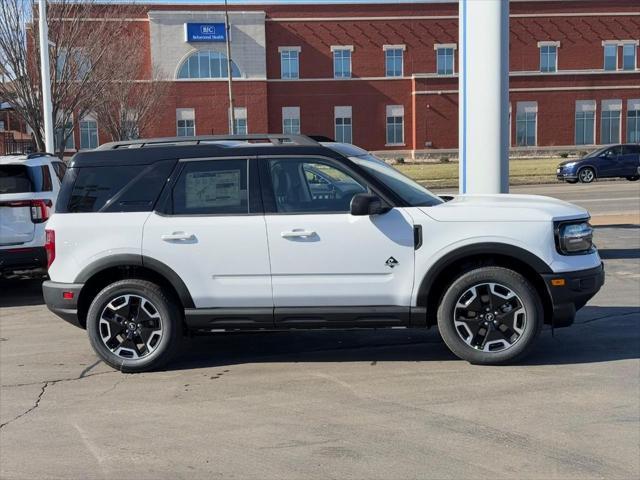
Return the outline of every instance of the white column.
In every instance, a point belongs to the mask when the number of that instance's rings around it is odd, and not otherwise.
[[[51,92],[48,31],[46,9],[46,0],[39,0],[39,40],[40,46],[41,68],[42,93],[45,142],[45,148],[47,152],[54,153],[54,145],[53,122]]]
[[[460,193],[480,194],[485,193],[508,193],[509,116],[508,77],[509,65],[509,0],[459,0],[459,111]]]

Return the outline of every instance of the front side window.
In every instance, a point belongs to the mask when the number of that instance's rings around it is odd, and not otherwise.
[[[519,103],[516,116],[516,146],[536,146],[537,114],[537,106],[528,102]]]
[[[178,71],[177,79],[207,79],[228,78],[228,60],[226,56],[218,52],[207,50],[193,52],[187,59],[186,57]],[[240,77],[240,71],[235,63],[232,62],[232,73],[233,77]]]
[[[638,100],[638,104],[636,108],[628,108],[627,115],[627,142],[632,143],[640,143],[640,100]]]
[[[636,70],[636,52],[637,48],[636,44],[630,43],[625,43],[623,46],[623,70]]]
[[[403,48],[389,48],[385,50],[385,73],[387,77],[403,77]]]
[[[195,161],[186,163],[176,183],[171,195],[171,214],[178,215],[247,214],[249,210],[248,169],[248,160],[212,160],[210,161]]]
[[[283,49],[280,51],[281,61],[281,79],[299,79],[299,57],[300,49]]]
[[[440,75],[452,75],[454,72],[454,53],[455,49],[452,47],[447,46],[447,47],[436,47],[437,57],[437,73]]]
[[[347,172],[328,161],[299,159],[276,159],[268,161],[276,204],[276,208],[279,213],[349,213],[351,200],[354,195],[368,191],[367,187],[357,181]]]
[[[620,143],[621,103],[621,101],[616,101],[604,100],[602,104],[601,123],[601,135],[600,144],[607,144]]]
[[[618,44],[604,44],[604,70],[613,71],[617,70],[617,56]]]
[[[334,64],[334,78],[351,78],[351,50],[346,48],[337,48],[333,50]]]
[[[80,149],[93,149],[97,148],[98,144],[98,130],[97,121],[90,118],[86,118],[79,123],[80,132]]]
[[[554,45],[540,45],[540,72],[556,72],[557,68],[557,47]]]

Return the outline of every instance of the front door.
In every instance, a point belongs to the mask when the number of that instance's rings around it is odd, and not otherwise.
[[[276,323],[291,325],[299,324],[309,326],[346,322],[354,322],[359,325],[402,324],[407,322],[414,275],[414,248],[413,225],[410,216],[400,208],[394,208],[384,214],[371,216],[353,216],[349,213],[351,199],[356,194],[370,191],[370,187],[354,173],[333,159],[304,157],[300,158],[268,158],[260,159],[263,184],[267,183],[267,191],[273,194],[272,202],[265,200],[265,209],[270,209],[265,216],[269,244]]]
[[[256,159],[224,159],[181,161],[181,169],[158,211],[151,214],[144,227],[143,254],[167,265],[185,282],[197,309],[223,309],[224,313],[217,316],[215,311],[210,312],[211,317],[230,323],[237,320],[240,327],[243,322],[249,325],[262,322],[272,324],[272,297],[268,250],[264,218],[262,211],[257,173],[254,169]],[[261,310],[263,315],[256,315]]]

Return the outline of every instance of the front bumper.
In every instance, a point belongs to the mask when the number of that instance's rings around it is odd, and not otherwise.
[[[576,172],[572,170],[565,169],[560,167],[561,168],[557,168],[556,175],[557,179],[561,181],[572,180],[577,180],[578,178],[577,172]]]
[[[20,272],[24,272],[37,270],[43,273],[46,271],[47,263],[47,256],[44,247],[28,247],[20,248],[16,248],[0,249],[0,276],[14,274]]]
[[[42,286],[44,299],[47,306],[51,311],[64,320],[80,328],[84,328],[79,319],[78,314],[78,300],[80,292],[85,284],[76,284],[62,283],[50,281],[45,281]]]
[[[542,275],[544,281],[552,302],[552,325],[555,327],[563,327],[570,326],[574,321],[577,310],[583,307],[600,289],[604,283],[605,277],[604,266],[601,262],[600,266],[590,269],[571,272],[567,272],[547,274]]]

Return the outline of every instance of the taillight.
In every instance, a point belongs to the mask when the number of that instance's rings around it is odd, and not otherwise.
[[[56,252],[55,249],[55,231],[53,230],[45,229],[45,243],[44,247],[46,252],[47,258],[47,269],[49,269],[55,259]]]
[[[52,205],[51,200],[31,200],[30,202],[31,219],[33,223],[42,223],[49,219],[50,214],[49,209]]]

